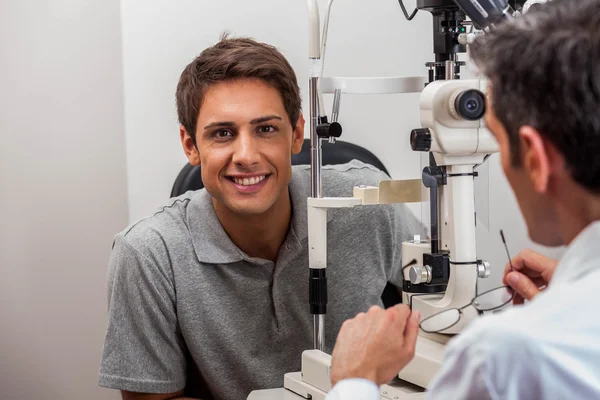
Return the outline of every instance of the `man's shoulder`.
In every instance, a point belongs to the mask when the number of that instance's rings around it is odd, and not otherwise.
[[[203,189],[199,191],[191,191],[176,197],[171,198],[163,205],[159,207],[151,214],[132,223],[120,232],[115,235],[115,241],[120,239],[125,241],[131,246],[137,249],[147,248],[166,247],[173,239],[182,238],[189,232],[188,227],[188,207],[191,201],[197,201],[199,196],[202,196]]]
[[[355,159],[347,163],[322,166],[321,172],[323,189],[327,196],[350,196],[354,187],[359,185],[376,186],[383,180],[391,178],[382,171],[371,165]],[[310,165],[295,165],[293,168],[293,179],[306,180],[310,181]]]

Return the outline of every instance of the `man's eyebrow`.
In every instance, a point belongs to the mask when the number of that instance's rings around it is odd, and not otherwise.
[[[205,130],[210,128],[217,127],[235,127],[236,125],[234,122],[230,121],[219,121],[217,122],[213,122],[209,124],[204,127]]]
[[[277,120],[282,120],[283,118],[277,115],[267,115],[269,116],[264,116],[253,119],[250,122],[250,124],[254,125],[276,119]],[[216,121],[218,122],[213,122],[205,126],[204,129],[209,129],[215,127],[234,127],[236,126],[235,122],[229,121]]]
[[[265,116],[253,119],[250,122],[250,124],[254,125],[269,121],[274,119],[282,121],[282,117],[275,115],[267,115],[269,116]]]

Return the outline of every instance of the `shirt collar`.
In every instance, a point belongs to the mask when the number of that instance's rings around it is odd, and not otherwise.
[[[244,260],[244,255],[240,249],[234,244],[224,230],[214,211],[212,197],[204,188],[194,193],[188,206],[187,223],[195,252],[199,261],[203,263],[222,264],[237,262]]]
[[[576,237],[567,248],[554,273],[552,279],[551,286],[565,282],[572,282],[578,280],[592,272],[598,269],[598,246],[600,243],[600,221],[594,221],[583,230]]]
[[[224,230],[214,211],[212,197],[206,190],[202,189],[193,194],[190,201],[186,218],[195,252],[199,261],[203,263],[216,264],[224,264],[237,262],[245,260],[255,263],[265,262],[249,256],[235,245]],[[292,215],[291,226],[285,241],[286,245],[292,246],[297,250],[301,248],[304,240],[308,237],[307,222],[307,199],[310,195],[310,179],[305,170],[297,168],[293,168],[292,178],[288,186],[289,190],[292,208]]]

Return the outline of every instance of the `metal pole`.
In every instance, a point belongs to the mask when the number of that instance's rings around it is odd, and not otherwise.
[[[321,156],[321,145],[320,140],[317,134],[318,118],[319,111],[317,87],[318,83],[318,77],[311,77],[309,80],[310,117],[310,135],[311,157],[311,197],[318,198],[322,197],[321,168],[322,163]]]
[[[321,314],[314,314],[314,348],[319,350],[324,351],[324,323],[324,319],[325,315]]]
[[[448,60],[446,61],[445,62],[445,80],[452,80],[454,79],[455,61],[453,60]]]
[[[317,128],[319,121],[319,116],[318,81],[318,77],[310,77],[309,82],[310,116],[311,169],[311,198],[322,198],[321,168],[322,164],[321,141],[317,134]],[[324,332],[325,326],[324,321],[325,315],[320,313],[314,313],[314,348],[324,352]],[[323,275],[315,282],[311,279],[311,293],[316,293],[320,294],[326,291],[325,285],[326,283],[323,269]],[[317,299],[323,296],[317,295]],[[319,271],[312,271],[317,273]]]

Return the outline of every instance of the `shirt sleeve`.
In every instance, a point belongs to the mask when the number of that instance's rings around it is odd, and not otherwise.
[[[380,400],[380,393],[379,389],[375,383],[365,379],[360,379],[355,378],[351,379],[346,379],[338,382],[325,398],[325,400]]]
[[[107,281],[108,287],[108,322],[99,375],[99,386],[141,393],[171,393],[184,389],[186,368],[185,345],[179,329],[177,320],[175,291],[170,266],[161,261],[160,250],[155,254],[147,250],[143,252],[137,249],[122,236],[118,236],[115,240],[109,264]]]

